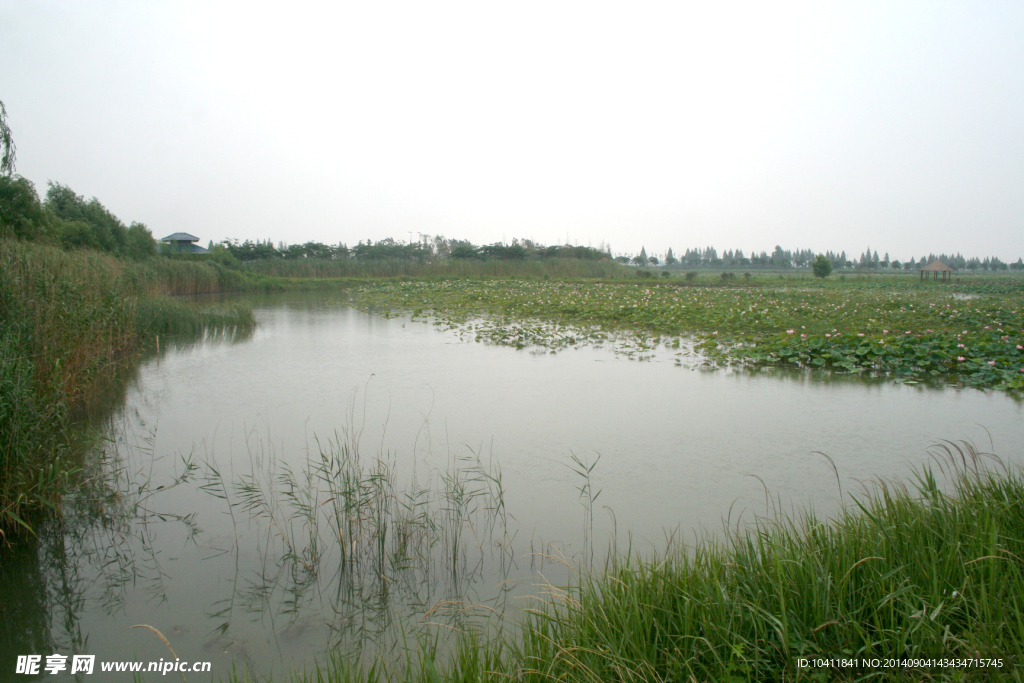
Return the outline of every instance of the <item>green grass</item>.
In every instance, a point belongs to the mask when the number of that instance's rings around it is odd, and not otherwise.
[[[921,471],[911,486],[881,482],[826,524],[809,513],[799,518],[778,517],[734,534],[727,544],[708,541],[691,551],[679,548],[652,562],[626,561],[606,575],[584,578],[566,597],[537,611],[529,623],[516,669],[538,671],[524,680],[564,675],[579,680],[798,680],[794,659],[811,655],[864,657],[1015,656],[1024,651],[1024,511],[1020,502],[1024,484],[1020,471],[990,469],[972,449],[949,449],[941,462],[955,473],[952,491],[943,494],[931,469]]]
[[[475,318],[486,317],[483,331],[475,321],[473,331],[481,340],[521,347],[533,345],[556,347],[605,341],[609,332],[643,333],[668,338],[655,340],[678,346],[678,337],[695,335],[705,356],[718,363],[823,367],[840,372],[887,373],[907,380],[934,380],[1014,390],[1024,387],[1024,278],[1012,277],[957,284],[921,283],[912,278],[888,276],[821,282],[800,277],[758,276],[749,281],[704,283],[673,280],[570,282],[515,280],[368,283],[354,292],[352,301],[361,308],[407,311],[455,326],[464,326]],[[540,321],[549,325],[545,330],[521,322]],[[550,325],[574,327],[555,330]]]
[[[808,511],[797,517],[778,515],[732,531],[723,542],[709,537],[695,547],[673,546],[656,558],[619,557],[602,573],[580,575],[577,584],[539,596],[517,633],[499,632],[488,637],[468,634],[453,655],[445,656],[425,637],[405,663],[390,668],[380,661],[365,669],[334,656],[313,673],[294,676],[301,681],[581,681],[1024,680],[1024,475],[965,445],[946,444],[936,456],[937,467],[920,469],[912,484],[876,482],[854,497],[832,520],[821,520]],[[823,670],[797,669],[797,658],[812,656],[870,658],[1002,657],[1002,668],[985,672],[925,667],[886,672],[869,666]]]
[[[252,311],[246,305],[226,303],[198,305],[194,302],[178,300],[165,296],[153,296],[142,299],[138,304],[136,311],[136,328],[140,334],[151,335],[198,334],[208,330],[229,330],[250,328],[255,324]]]
[[[0,532],[30,528],[27,515],[42,509],[56,510],[62,494],[67,491],[78,465],[71,447],[71,415],[121,366],[132,361],[139,348],[155,335],[250,327],[255,323],[251,311],[240,307],[198,306],[152,293],[163,290],[178,263],[168,268],[159,263],[133,264],[90,251],[68,252],[42,244],[0,239],[0,403]],[[199,282],[192,269],[183,269],[194,281]]]

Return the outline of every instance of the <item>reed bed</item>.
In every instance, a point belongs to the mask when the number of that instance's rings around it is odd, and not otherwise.
[[[71,414],[102,384],[101,380],[129,361],[151,335],[253,326],[252,312],[238,307],[198,307],[150,294],[154,286],[150,270],[92,251],[67,252],[45,244],[3,240],[0,244],[0,405],[0,529],[30,528],[25,514],[45,507],[56,511],[61,494],[67,490],[77,465],[69,447]]]
[[[1024,680],[1024,478],[1021,471],[967,445],[949,443],[934,452],[935,465],[919,470],[910,483],[880,481],[867,484],[833,520],[820,520],[810,511],[791,517],[778,512],[748,528],[734,528],[723,542],[709,537],[695,547],[672,546],[659,557],[614,556],[602,573],[579,572],[577,583],[564,589],[552,587],[529,612],[519,634],[467,635],[452,657],[443,657],[428,639],[420,642],[419,656],[396,668],[378,662],[366,669],[334,656],[315,672],[295,676],[301,681],[545,681],[643,681]],[[979,669],[936,666],[797,668],[798,658],[815,656],[866,659],[984,658],[997,661]]]
[[[245,305],[228,303],[205,304],[199,305],[191,301],[184,301],[161,295],[142,299],[137,306],[136,317],[136,328],[140,334],[152,335],[191,334],[201,334],[209,330],[221,332],[252,328],[256,324],[252,310]]]
[[[135,266],[138,270],[141,278],[146,282],[149,292],[153,294],[188,295],[197,295],[241,291],[254,291],[258,289],[253,282],[246,279],[242,274],[214,262],[167,257],[150,259]]]
[[[277,259],[248,262],[240,266],[242,272],[284,278],[412,278],[428,280],[440,280],[464,278],[479,279],[599,279],[635,278],[635,270],[609,260],[592,260],[561,258],[551,258],[540,260],[466,260],[448,259],[429,262],[406,260],[380,260],[374,261],[307,259],[292,260]]]
[[[69,472],[74,468],[61,433],[73,405],[83,398],[107,366],[120,360],[133,348],[135,303],[139,292],[138,284],[116,259],[93,253],[71,254],[49,247],[2,240],[0,244],[0,317],[4,322],[0,335],[0,526],[25,525],[24,514],[32,508],[55,505],[50,493],[66,489]]]

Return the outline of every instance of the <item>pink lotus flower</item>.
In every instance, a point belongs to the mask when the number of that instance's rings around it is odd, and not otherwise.
[[[1016,348],[1019,350],[1024,350],[1024,346],[1018,344]]]
[[[800,335],[802,339],[806,339],[807,337],[807,335],[806,334],[802,334]]]
[[[858,333],[858,337],[863,337],[865,336],[864,333]]]
[[[830,338],[832,336],[831,333],[826,333],[825,337]],[[1019,345],[1018,348],[1021,348]]]
[[[993,366],[996,365],[996,361],[992,360],[993,361],[988,361],[988,364]]]
[[[956,346],[959,348],[965,348],[965,345],[961,343]]]
[[[787,334],[793,334],[795,333],[795,329],[789,329],[785,332],[787,332]]]
[[[963,362],[967,359],[966,358],[962,356],[958,356],[957,359],[958,362]]]
[[[885,329],[883,330],[883,334],[888,334],[889,332],[889,330]]]

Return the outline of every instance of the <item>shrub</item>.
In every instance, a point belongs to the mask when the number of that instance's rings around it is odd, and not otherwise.
[[[824,278],[829,276],[832,271],[832,265],[828,258],[824,255],[820,254],[816,257],[812,266],[813,274],[819,278]]]

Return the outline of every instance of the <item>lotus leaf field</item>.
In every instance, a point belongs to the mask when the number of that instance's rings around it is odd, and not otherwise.
[[[920,282],[909,278],[883,278],[827,282],[781,278],[750,283],[694,284],[675,280],[636,282],[563,282],[524,280],[454,280],[435,282],[410,281],[367,284],[352,292],[352,303],[360,308],[407,313],[475,340],[526,348],[560,349],[571,346],[611,344],[618,351],[641,359],[661,347],[684,357],[693,348],[703,364],[753,366],[775,365],[887,376],[906,382],[926,381],[1014,391],[1024,389],[1024,281],[1019,278],[961,284]]]

